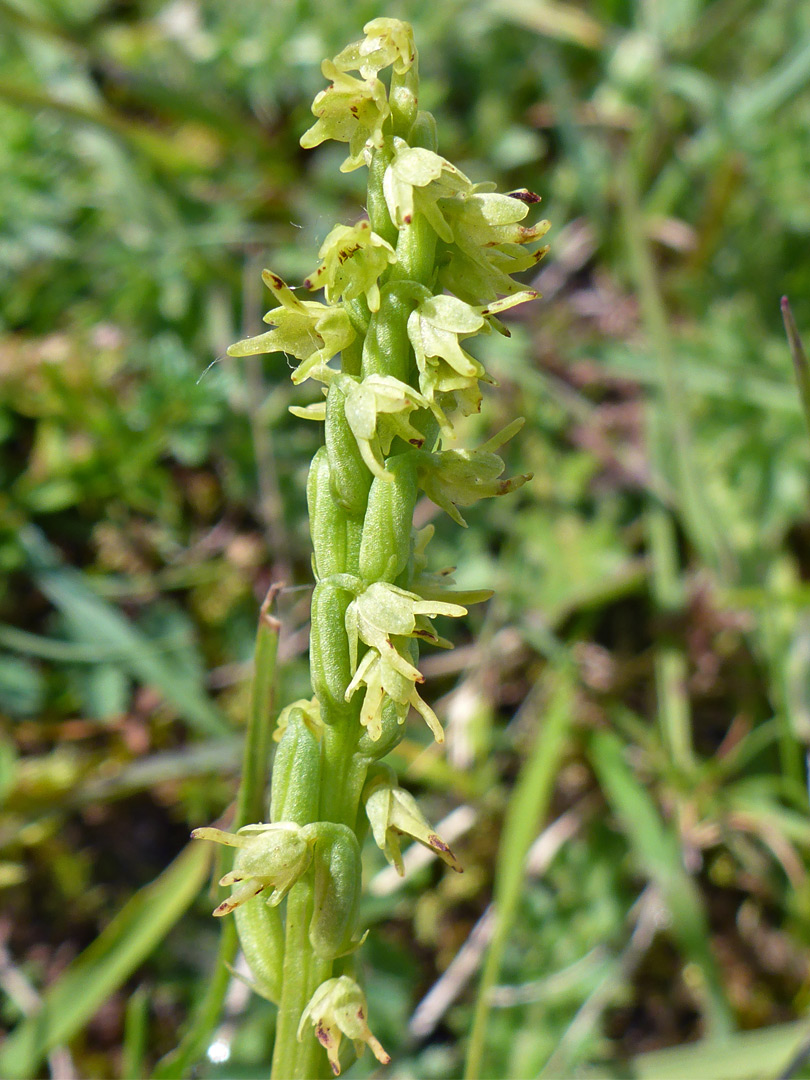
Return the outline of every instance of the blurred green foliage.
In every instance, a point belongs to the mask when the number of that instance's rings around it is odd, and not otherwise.
[[[396,753],[397,767],[435,820],[453,812],[462,878],[415,859],[402,883],[367,851],[367,975],[376,1032],[394,1055],[391,1077],[446,1078],[468,1076],[766,1076],[810,1074],[800,1059],[810,981],[810,852],[806,760],[810,729],[810,533],[807,438],[779,313],[779,296],[789,293],[799,328],[810,332],[810,7],[792,0],[590,0],[407,0],[388,12],[413,21],[421,56],[424,104],[438,115],[441,150],[472,176],[541,192],[553,247],[538,281],[547,298],[481,353],[502,389],[468,425],[471,444],[520,413],[529,418],[509,465],[536,478],[505,504],[482,503],[459,542],[437,520],[437,548],[464,587],[494,586],[497,598],[471,616],[466,644],[425,664],[429,687],[448,728],[448,758],[435,755],[416,725]],[[285,412],[297,398],[282,357],[225,360],[226,345],[254,329],[266,304],[258,272],[265,265],[300,281],[331,226],[359,216],[362,177],[338,174],[339,147],[299,150],[322,60],[356,37],[379,3],[296,0],[0,0],[0,843],[2,1024],[15,1032],[0,1051],[1,1075],[147,1076],[176,1044],[212,977],[219,933],[198,890],[208,865],[183,850],[189,829],[223,815],[235,795],[257,610],[271,580],[283,579],[280,703],[305,693],[309,552],[303,483],[318,433]],[[232,983],[221,1027],[196,1029],[212,1047],[197,1076],[264,1076],[273,1036],[272,1008]],[[561,727],[553,729],[555,686],[570,687]]]

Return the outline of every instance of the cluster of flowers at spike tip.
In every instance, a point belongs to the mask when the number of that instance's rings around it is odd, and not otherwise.
[[[376,76],[381,69],[392,65],[397,74],[404,74],[413,64],[416,56],[411,26],[398,20],[381,18],[368,22],[364,28],[365,38],[347,47],[332,60],[323,60],[321,70],[331,84],[316,96],[311,109],[317,121],[300,139],[301,147],[312,148],[329,139],[349,144],[349,154],[340,167],[343,172],[352,171],[368,163],[369,150],[383,146],[383,126],[391,114],[385,86]],[[348,75],[348,71],[359,71],[361,79]]]
[[[411,705],[422,715],[438,743],[444,740],[443,730],[434,712],[418,694],[416,684],[424,682],[424,677],[416,667],[408,649],[408,638],[418,638],[444,648],[452,647],[450,642],[438,636],[428,620],[439,615],[460,617],[468,613],[465,607],[433,598],[428,599],[384,581],[367,584],[349,574],[335,574],[330,581],[354,595],[347,608],[345,618],[353,676],[346,691],[346,701],[350,700],[361,685],[367,687],[359,719],[373,741],[382,735],[382,708],[387,697],[394,703],[399,723],[404,723]],[[358,663],[359,642],[369,647]]]
[[[367,1002],[362,990],[355,981],[345,975],[327,980],[321,984],[312,996],[301,1017],[297,1037],[301,1042],[308,1021],[315,1027],[315,1035],[326,1051],[333,1074],[340,1075],[339,1050],[343,1034],[352,1040],[359,1058],[367,1044],[379,1062],[387,1065],[390,1061],[390,1057],[372,1033],[367,1022]]]
[[[208,840],[238,849],[233,870],[222,877],[218,883],[222,886],[236,886],[231,895],[214,910],[214,916],[226,916],[241,904],[267,889],[272,889],[267,901],[270,906],[278,905],[310,865],[314,838],[311,831],[292,823],[260,824],[246,825],[234,834],[215,828],[204,827],[193,830],[191,838]]]

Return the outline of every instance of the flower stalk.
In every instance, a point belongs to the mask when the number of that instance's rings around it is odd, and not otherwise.
[[[219,883],[232,889],[213,914],[234,917],[257,990],[279,1006],[272,1076],[278,1080],[339,1074],[341,1036],[386,1063],[389,1057],[371,1031],[353,956],[365,937],[357,921],[361,881],[360,844],[369,831],[389,861],[402,873],[401,840],[410,838],[430,848],[456,872],[462,868],[381,759],[400,741],[410,709],[420,714],[439,743],[444,737],[439,719],[420,693],[419,644],[452,647],[434,628],[435,617],[463,617],[467,604],[487,599],[489,592],[456,593],[446,572],[429,573],[426,549],[434,530],[412,528],[415,504],[422,491],[461,526],[466,524],[457,508],[519,488],[530,476],[502,479],[504,464],[496,451],[521,425],[515,422],[476,451],[455,449],[454,418],[480,409],[480,383],[493,382],[464,345],[477,333],[507,332],[497,314],[538,296],[511,276],[536,264],[546,249],[528,246],[543,236],[548,224],[520,225],[537,197],[526,191],[496,195],[493,185],[475,183],[437,153],[434,118],[418,109],[417,56],[409,24],[383,17],[366,24],[364,37],[321,65],[329,85],[312,104],[316,122],[300,140],[308,148],[330,139],[349,144],[342,171],[368,167],[367,219],[332,229],[303,288],[324,291],[324,301],[303,299],[270,270],[262,275],[277,303],[265,317],[272,329],[230,347],[232,357],[279,351],[299,360],[291,380],[319,382],[323,396],[294,414],[324,423],[325,441],[312,462],[307,489],[316,583],[312,600],[310,658],[313,699],[289,705],[279,717],[269,820],[230,833],[204,827],[193,835],[236,848],[234,867]]]

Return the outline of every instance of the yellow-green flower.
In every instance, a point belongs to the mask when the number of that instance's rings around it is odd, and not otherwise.
[[[396,869],[400,876],[404,875],[400,841],[401,836],[409,836],[431,850],[456,872],[462,872],[462,867],[449,847],[436,833],[422,814],[413,796],[396,784],[393,771],[386,769],[368,783],[363,795],[366,812],[376,844],[383,852],[386,858]]]
[[[372,230],[368,221],[364,220],[352,227],[337,225],[327,236],[317,255],[321,261],[316,270],[303,283],[305,288],[312,290],[324,288],[327,300],[331,305],[341,298],[350,300],[365,294],[371,312],[378,311],[380,303],[379,277],[389,264],[396,262],[396,254],[392,246]]]
[[[381,148],[384,142],[383,126],[390,113],[385,87],[381,81],[373,76],[363,79],[357,79],[338,69],[332,61],[324,60],[322,64],[323,75],[330,80],[330,85],[315,97],[311,110],[318,119],[301,137],[300,143],[303,148],[312,148],[329,139],[349,144],[350,153],[340,167],[342,172],[353,171],[366,163],[366,146]]]
[[[457,168],[439,155],[425,148],[408,146],[402,138],[394,137],[395,150],[393,158],[384,175],[383,189],[390,216],[399,230],[410,224],[416,211],[423,214],[436,233],[448,243],[452,241],[453,234],[438,204],[439,200],[473,188],[471,181]]]
[[[314,1026],[316,1037],[326,1050],[331,1069],[335,1076],[340,1075],[339,1048],[344,1035],[354,1042],[357,1055],[361,1056],[367,1044],[381,1064],[389,1064],[390,1057],[369,1029],[367,1021],[367,1004],[365,996],[356,982],[346,975],[326,980],[318,987],[302,1014],[297,1035],[301,1042],[308,1021]]]
[[[237,886],[230,897],[218,905],[213,914],[218,917],[228,914],[241,904],[266,889],[272,889],[266,903],[272,906],[277,905],[307,869],[312,859],[311,844],[298,825],[289,823],[247,825],[234,834],[208,827],[195,829],[191,834],[193,839],[204,839],[239,849],[234,862],[234,869],[221,878],[219,884],[223,886]]]
[[[292,381],[297,384],[310,377],[317,377],[316,372],[338,353],[351,344],[355,337],[355,331],[344,308],[326,305],[313,301],[299,301],[281,278],[265,270],[262,275],[264,281],[279,301],[280,306],[269,311],[264,317],[264,321],[274,325],[275,329],[236,343],[228,349],[228,355],[236,357],[275,352],[284,352],[302,361],[292,374]]]
[[[359,71],[364,78],[374,76],[383,68],[392,66],[396,73],[402,75],[412,67],[416,55],[412,28],[409,23],[395,19],[381,17],[366,23],[364,27],[364,39],[353,43],[342,50],[333,60],[335,67],[342,71]]]

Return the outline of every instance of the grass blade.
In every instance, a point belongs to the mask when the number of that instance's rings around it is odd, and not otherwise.
[[[42,1009],[19,1024],[0,1049],[0,1074],[10,1080],[36,1075],[44,1058],[53,1047],[72,1038],[115,991],[159,944],[197,896],[209,872],[211,858],[210,845],[190,844],[154,882],[143,888],[127,903],[98,937],[44,994]]]
[[[136,681],[157,688],[168,703],[174,706],[185,721],[207,735],[229,735],[231,727],[197,681],[176,665],[172,665],[153,643],[114,607],[95,593],[81,573],[61,563],[57,555],[38,530],[30,527],[23,530],[20,538],[28,556],[34,580],[39,588],[66,618],[77,641],[87,645],[102,643],[115,651],[121,664]]]
[[[710,949],[708,927],[700,896],[692,879],[683,867],[678,839],[662,820],[652,799],[625,761],[623,743],[611,732],[599,732],[593,736],[590,746],[590,758],[608,802],[615,814],[645,876],[656,885],[671,915],[673,932],[687,960],[693,963],[702,976],[707,1023],[711,1033],[718,1036],[730,1034],[733,1023],[720,976]]]
[[[477,996],[464,1076],[466,1080],[474,1080],[481,1076],[491,992],[499,977],[504,950],[516,916],[524,879],[526,855],[547,812],[559,766],[573,718],[573,690],[568,672],[557,676],[559,680],[542,721],[539,725],[535,742],[530,756],[524,765],[509,804],[500,845],[493,898],[496,921],[494,932],[486,957]]]

